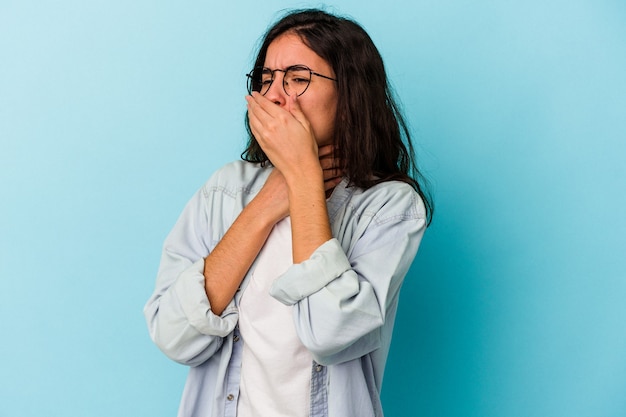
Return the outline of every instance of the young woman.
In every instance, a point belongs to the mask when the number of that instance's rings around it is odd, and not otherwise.
[[[156,287],[144,310],[152,339],[169,358],[191,367],[179,410],[179,416],[293,416],[382,416],[380,391],[391,338],[401,283],[413,260],[433,209],[421,188],[419,173],[413,165],[411,138],[390,92],[381,56],[365,31],[355,22],[317,10],[304,10],[288,14],[268,30],[248,78],[248,127],[250,139],[242,161],[232,163],[217,171],[189,202],[165,242]]]

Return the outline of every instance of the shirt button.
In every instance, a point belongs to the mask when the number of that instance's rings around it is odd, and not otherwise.
[[[323,368],[323,366],[319,364],[317,364],[315,368],[316,372],[321,372]]]
[[[228,402],[229,401],[233,401],[234,400],[234,396],[233,394],[229,394],[227,397]]]
[[[233,340],[234,342],[238,342],[240,339],[241,338],[237,335],[235,336],[234,336]]]

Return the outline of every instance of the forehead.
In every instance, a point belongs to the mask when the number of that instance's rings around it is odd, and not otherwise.
[[[307,66],[316,71],[331,70],[330,65],[305,44],[297,34],[291,33],[287,33],[280,36],[270,43],[265,58],[264,66],[273,69],[284,69],[290,66],[301,64]]]

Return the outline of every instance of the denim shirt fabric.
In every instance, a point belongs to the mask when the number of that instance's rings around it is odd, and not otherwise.
[[[426,226],[424,206],[419,196],[408,184],[394,181],[379,184],[367,190],[348,186],[345,178],[335,189],[327,203],[333,238],[320,246],[308,260],[292,266],[274,281],[270,294],[284,304],[293,306],[293,318],[297,334],[304,345],[312,354],[310,416],[315,417],[330,416],[381,417],[380,393],[385,365],[391,339],[401,284],[415,256]],[[188,203],[165,241],[155,289],[144,309],[151,338],[168,357],[190,367],[179,410],[178,417],[235,417],[239,389],[242,343],[237,326],[239,300],[256,265],[251,267],[234,298],[220,316],[213,314],[204,290],[204,258],[212,251],[241,211],[261,189],[272,168],[237,160],[215,173]]]

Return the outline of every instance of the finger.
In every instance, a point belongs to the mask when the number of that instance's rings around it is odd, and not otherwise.
[[[342,179],[340,178],[335,178],[324,182],[324,185],[325,191],[328,191],[334,188],[340,183]]]
[[[256,113],[249,107],[248,110],[248,119],[251,130],[255,137],[260,133],[259,131],[259,127],[262,126],[261,122],[258,117]]]
[[[327,157],[328,158],[321,158],[319,159],[320,163],[320,166],[324,169],[328,169],[341,168],[342,166],[340,159]]]
[[[333,156],[335,147],[331,144],[332,145],[324,145],[318,148],[318,155],[320,159],[332,157]]]
[[[264,97],[253,91],[254,96],[246,96],[247,105],[249,114],[254,114],[259,122],[266,123],[270,121],[272,117],[265,109],[261,104],[261,100],[258,98],[265,99]]]
[[[266,100],[264,97],[255,92],[255,97],[250,96],[246,96],[246,100],[248,104],[248,118],[252,132],[266,152],[265,146],[268,139],[272,136],[272,132],[275,132],[277,125],[277,119],[267,113],[257,100],[258,99]],[[274,104],[271,105],[278,108]],[[288,115],[285,111],[284,113]]]
[[[263,124],[258,118],[254,112],[248,112],[248,118],[249,122],[250,130],[252,134],[261,148],[267,153],[267,145],[266,130]]]
[[[323,177],[325,181],[331,180],[334,179],[341,179],[343,176],[343,171],[340,169],[326,169],[328,170],[323,170]]]
[[[288,97],[288,108],[289,112],[293,115],[298,122],[308,130],[309,130],[309,124],[308,120],[302,111],[300,107],[299,102],[295,94]]]
[[[248,101],[256,111],[261,111],[273,118],[284,117],[290,113],[264,96],[257,92],[253,92],[251,96],[246,96],[251,98]]]

